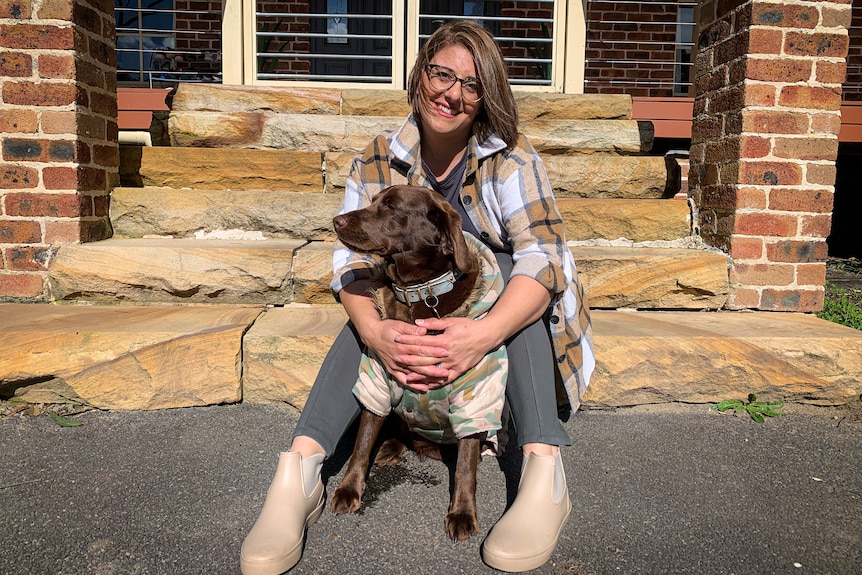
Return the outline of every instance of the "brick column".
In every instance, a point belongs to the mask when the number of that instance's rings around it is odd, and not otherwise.
[[[111,0],[0,0],[0,203],[0,301],[42,301],[51,299],[46,279],[47,270],[58,247],[64,243],[94,241],[111,236],[108,214],[108,193],[118,180],[115,32]]]
[[[695,100],[689,187],[700,212],[703,239],[729,253],[733,260],[728,308],[810,312],[822,309],[825,283],[826,238],[830,231],[840,119],[841,85],[845,77],[851,7],[850,0],[820,1],[710,0],[702,3],[695,76]]]

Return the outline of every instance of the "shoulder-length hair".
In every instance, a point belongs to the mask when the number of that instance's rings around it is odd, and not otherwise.
[[[472,54],[482,89],[482,107],[473,124],[473,132],[481,142],[493,133],[503,140],[509,150],[516,145],[518,137],[518,116],[516,103],[509,84],[505,61],[497,43],[491,34],[485,28],[471,20],[455,20],[442,25],[433,33],[420,50],[408,81],[408,102],[412,105],[414,118],[421,124],[421,117],[419,111],[419,92],[422,88],[422,76],[434,55],[443,48],[454,45],[462,46]]]

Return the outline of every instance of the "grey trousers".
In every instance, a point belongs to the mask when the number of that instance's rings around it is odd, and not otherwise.
[[[555,445],[570,445],[570,439],[558,417],[553,355],[545,317],[525,328],[506,342],[509,361],[509,373],[506,394],[520,447],[527,443],[541,443]],[[363,345],[352,323],[348,322],[330,349],[318,374],[294,432],[294,436],[305,436],[316,440],[326,451],[327,456],[331,456],[343,435],[360,413],[360,405],[351,392],[357,378]],[[513,266],[511,254],[496,254],[502,272],[508,282]]]

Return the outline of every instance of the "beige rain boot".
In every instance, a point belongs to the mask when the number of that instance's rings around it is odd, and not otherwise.
[[[528,455],[524,463],[518,492],[512,505],[491,530],[483,543],[483,560],[490,566],[498,570],[509,572],[531,571],[547,562],[554,550],[563,527],[566,523],[572,507],[569,497],[560,453],[554,456]]]
[[[318,519],[324,506],[324,488],[319,474],[325,456],[317,455],[303,460],[299,453],[283,452],[280,457],[275,476],[268,491],[263,507],[256,522],[242,544],[241,553],[241,572],[245,575],[277,575],[293,567],[301,558],[306,529]]]

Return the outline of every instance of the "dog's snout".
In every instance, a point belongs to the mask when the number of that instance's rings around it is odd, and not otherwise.
[[[336,230],[343,228],[347,223],[347,218],[343,215],[338,215],[333,218],[333,224]]]

